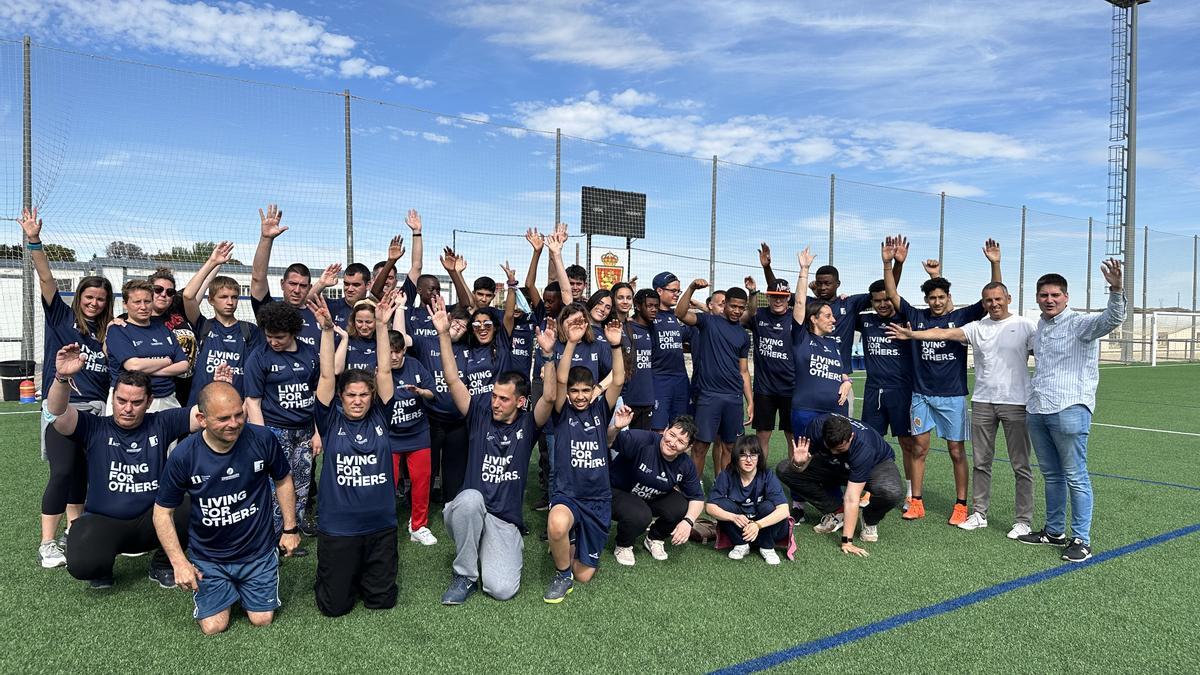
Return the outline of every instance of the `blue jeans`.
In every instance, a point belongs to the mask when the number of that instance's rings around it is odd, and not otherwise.
[[[1028,433],[1032,442],[1045,483],[1046,503],[1046,531],[1051,534],[1065,534],[1068,492],[1071,505],[1071,534],[1089,544],[1093,504],[1093,493],[1087,466],[1087,445],[1092,415],[1086,406],[1077,403],[1055,414],[1027,414]]]

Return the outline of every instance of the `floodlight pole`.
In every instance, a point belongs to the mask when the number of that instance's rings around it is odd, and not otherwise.
[[[32,188],[31,69],[31,41],[29,35],[23,38],[23,117],[22,206],[24,210],[33,210]],[[23,234],[22,270],[22,298],[23,302],[22,317],[23,334],[22,338],[21,355],[22,360],[30,361],[35,359],[34,346],[34,298],[35,288],[31,255],[27,247],[28,239]],[[48,391],[49,383],[42,383],[42,391]],[[43,359],[54,356],[43,354]]]

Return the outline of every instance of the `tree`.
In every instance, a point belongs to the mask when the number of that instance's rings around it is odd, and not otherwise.
[[[216,242],[207,241],[193,243],[191,247],[181,246],[172,246],[169,251],[159,251],[151,257],[155,260],[163,262],[181,262],[204,263],[209,257],[216,246]],[[230,259],[229,264],[238,265],[242,264],[238,259]]]
[[[58,244],[46,243],[44,246],[44,251],[51,262],[77,262],[76,250]],[[16,244],[10,245],[4,244],[0,244],[0,259],[23,259],[24,249],[21,244]]]
[[[121,241],[113,241],[108,244],[105,250],[105,256],[113,258],[119,258],[139,260],[147,260],[150,256],[138,245]]]

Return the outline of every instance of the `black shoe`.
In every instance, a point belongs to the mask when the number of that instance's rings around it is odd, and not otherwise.
[[[1079,538],[1073,538],[1065,549],[1061,557],[1062,560],[1075,563],[1085,561],[1092,557],[1091,547]]]
[[[536,511],[548,511],[550,507],[550,502],[548,496],[543,496],[534,501],[533,508]]]
[[[106,589],[111,588],[114,584],[113,578],[109,577],[110,578],[93,579],[88,581],[88,585],[90,589]]]
[[[317,536],[317,528],[315,522],[308,518],[305,518],[298,526],[300,533],[305,537],[309,537],[309,538]]]
[[[1067,544],[1067,540],[1064,534],[1055,535],[1049,533],[1044,529],[1024,535],[1017,536],[1017,541],[1027,544],[1036,545],[1042,545],[1063,546]]]
[[[790,512],[791,517],[797,524],[805,522],[805,511],[803,507],[798,505],[792,505]]]
[[[148,576],[151,580],[157,582],[160,587],[164,589],[170,589],[175,587],[176,583],[173,571],[171,567],[157,568],[151,567]]]

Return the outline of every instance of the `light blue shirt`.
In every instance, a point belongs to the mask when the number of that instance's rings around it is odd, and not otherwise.
[[[1027,408],[1029,414],[1053,414],[1080,403],[1094,413],[1095,398],[1099,377],[1099,359],[1100,339],[1121,325],[1126,316],[1126,300],[1122,292],[1110,292],[1107,308],[1101,314],[1080,314],[1068,308],[1052,319],[1040,318],[1033,339],[1033,353],[1036,361]]]

